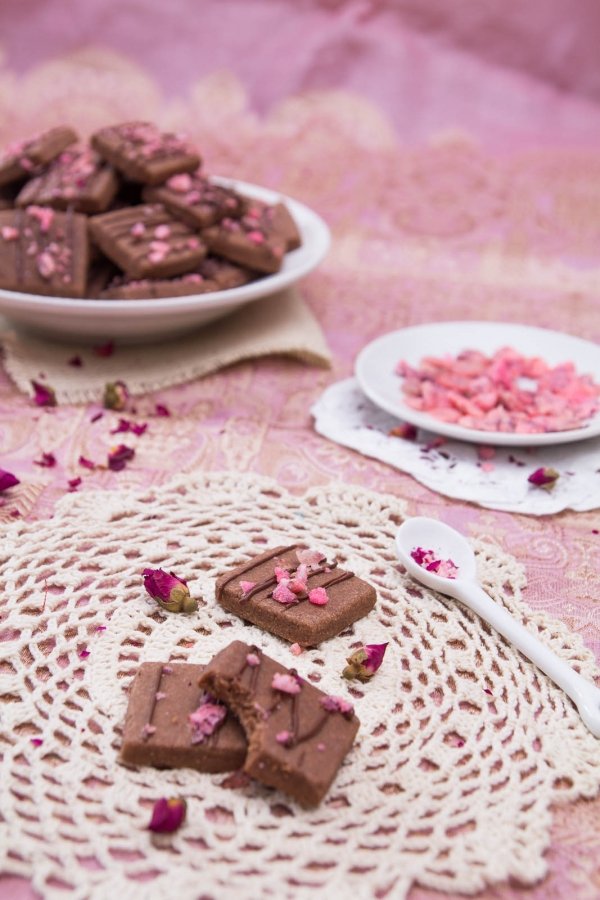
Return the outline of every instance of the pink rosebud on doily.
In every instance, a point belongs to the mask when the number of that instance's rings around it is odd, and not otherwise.
[[[185,819],[187,806],[186,801],[182,798],[178,797],[176,798],[161,798],[155,802],[150,822],[148,826],[149,830],[156,833],[173,833],[181,826]]]
[[[143,570],[144,586],[149,595],[154,599],[167,611],[177,613],[182,612],[187,613],[194,612],[197,608],[197,601],[191,597],[186,581],[178,577],[173,573],[167,572],[159,568],[155,569],[148,568]]]

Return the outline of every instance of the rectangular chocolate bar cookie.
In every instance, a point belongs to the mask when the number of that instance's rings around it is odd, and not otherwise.
[[[124,299],[139,300],[174,297],[208,293],[238,287],[249,282],[255,277],[255,273],[234,264],[214,258],[205,258],[194,271],[175,278],[154,280],[148,279],[131,279],[126,276],[117,276],[104,286],[99,296],[103,299]]]
[[[91,144],[106,160],[131,180],[153,185],[162,183],[175,173],[195,171],[201,163],[199,155],[186,139],[173,133],[161,132],[154,124],[146,122],[130,122],[104,128],[92,135]]]
[[[33,204],[49,206],[58,209],[72,208],[76,211],[91,214],[103,212],[108,208],[114,199],[118,189],[118,180],[113,168],[106,164],[97,153],[87,148],[69,148],[61,153],[42,174],[32,179],[25,184],[16,198],[16,205],[23,207]]]
[[[92,239],[108,257],[132,278],[170,277],[194,270],[206,254],[206,247],[194,232],[182,222],[173,218],[161,204],[145,204],[104,213],[90,219],[89,226]]]
[[[25,209],[0,211],[0,288],[30,293],[70,297],[80,297],[84,295],[88,265],[88,248],[87,225],[85,216],[70,211],[58,212],[48,207],[30,206]]]
[[[16,142],[7,147],[0,156],[0,186],[21,180],[33,174],[42,166],[46,165],[59,155],[64,149],[77,140],[77,133],[72,129],[65,126],[59,126],[42,133],[28,140]]]
[[[246,733],[248,749],[244,767],[245,772],[264,784],[279,789],[307,808],[316,806],[326,794],[354,740],[359,724],[351,704],[342,698],[327,695],[256,648],[236,640],[214,657],[206,667],[200,679],[200,685],[225,703],[239,719]]]
[[[336,561],[328,562],[320,552],[303,550],[296,545],[278,547],[264,552],[221,576],[216,582],[216,599],[223,608],[260,627],[289,641],[308,646],[314,646],[338,634],[353,622],[367,614],[375,606],[376,594],[372,586],[353,574],[338,567]]]
[[[120,756],[121,761],[130,765],[147,765],[159,768],[189,767],[204,772],[222,772],[238,769],[243,765],[247,750],[245,734],[237,719],[221,705],[210,699],[198,685],[204,667],[192,664],[147,662],[140,666],[131,685]]]
[[[143,197],[146,202],[160,202],[174,215],[192,227],[199,229],[209,227],[220,222],[224,217],[237,218],[242,215],[245,206],[244,201],[235,191],[212,183],[198,172],[190,174],[182,173],[171,176],[164,185],[144,188]]]

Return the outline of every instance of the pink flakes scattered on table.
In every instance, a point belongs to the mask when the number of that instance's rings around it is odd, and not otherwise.
[[[490,357],[476,350],[465,350],[456,356],[424,357],[416,368],[403,361],[398,362],[396,373],[404,378],[402,386],[405,403],[413,409],[426,413],[441,421],[483,431],[528,434],[559,432],[582,427],[600,408],[600,386],[588,375],[578,375],[572,362],[564,362],[552,367],[539,357],[527,357],[509,347],[503,347]]]

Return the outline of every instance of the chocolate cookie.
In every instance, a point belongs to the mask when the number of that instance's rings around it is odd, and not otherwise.
[[[104,128],[92,135],[91,144],[100,153],[102,157],[118,169],[126,178],[146,184],[161,184],[174,174],[196,170],[202,161],[195,149],[183,137],[167,132],[161,132],[154,124],[146,122],[129,122]]]
[[[374,588],[351,572],[339,568],[335,560],[329,562],[317,551],[304,551],[296,545],[278,547],[267,551],[226,573],[216,581],[216,599],[223,608],[260,627],[289,641],[308,646],[316,645],[338,634],[356,620],[367,614],[375,606],[376,596]],[[306,559],[312,559],[312,563],[302,562]]]
[[[98,154],[88,148],[76,148],[63,151],[42,174],[28,181],[21,190],[16,199],[16,205],[22,207],[33,204],[49,206],[58,209],[72,208],[76,211],[91,214],[103,212],[108,208],[114,199],[118,188],[118,179],[113,169],[104,162]]]
[[[236,640],[214,657],[206,667],[200,679],[200,686],[224,702],[239,719],[248,739],[248,750],[243,769],[246,773],[266,785],[279,789],[307,808],[316,806],[326,794],[354,740],[359,724],[350,703],[341,698],[327,695],[256,648]]]
[[[117,276],[104,286],[99,296],[103,299],[126,299],[137,300],[162,298],[201,294],[238,287],[252,280],[255,274],[232,263],[207,256],[194,271],[175,278],[154,280],[150,279],[131,279],[126,276]]]
[[[185,663],[172,663],[146,662],[139,667],[131,686],[120,757],[121,761],[130,765],[147,765],[159,768],[189,767],[204,772],[221,772],[239,769],[245,761],[247,744],[243,730],[234,716],[208,699],[198,683],[204,667]]]
[[[225,217],[238,218],[244,210],[244,200],[233,190],[213,184],[199,172],[191,173],[182,173],[171,176],[164,185],[156,187],[145,187],[142,198],[147,202],[160,202],[174,215],[192,227],[198,229],[209,227],[219,222]]]
[[[0,157],[0,187],[21,180],[37,172],[41,166],[46,165],[59,155],[64,149],[77,140],[77,133],[68,126],[58,126],[40,134],[28,140],[16,142],[7,147]]]

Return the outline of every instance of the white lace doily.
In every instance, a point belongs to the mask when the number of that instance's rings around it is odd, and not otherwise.
[[[0,333],[0,339],[5,351],[5,368],[17,387],[25,393],[31,394],[31,379],[38,380],[43,372],[45,382],[53,387],[59,403],[87,403],[101,400],[106,382],[121,380],[126,383],[131,394],[138,395],[186,382],[245,359],[276,354],[290,355],[310,364],[325,366],[330,363],[330,353],[319,323],[294,287],[271,296],[249,303],[224,318],[208,324],[186,336],[157,343],[118,346],[113,355],[101,358],[90,348],[75,343],[65,344],[10,330]],[[83,366],[75,368],[67,363],[75,355],[80,357]]]
[[[0,546],[0,596],[3,602],[1,851],[3,871],[26,876],[44,897],[67,896],[101,898],[208,897],[243,900],[342,896],[403,898],[413,882],[443,890],[471,892],[512,877],[529,884],[544,876],[553,802],[596,795],[600,782],[599,744],[586,730],[569,700],[553,684],[470,612],[408,580],[394,559],[393,535],[402,517],[402,503],[395,498],[341,485],[314,489],[302,498],[287,494],[272,481],[238,473],[189,476],[140,493],[85,492],[63,498],[52,521],[16,522],[5,529]],[[362,724],[356,741],[325,800],[318,809],[304,812],[280,794],[255,785],[233,790],[220,787],[224,777],[181,770],[127,769],[116,763],[128,687],[136,667],[144,660],[205,661],[235,637],[254,643],[327,691],[352,697]],[[337,555],[378,589],[377,608],[342,635],[295,658],[286,643],[230,616],[214,603],[216,575],[255,551],[282,542],[300,541]],[[491,546],[477,545],[479,572],[486,590],[588,678],[596,672],[590,652],[563,625],[522,605],[523,574],[513,559]],[[146,566],[162,566],[186,577],[194,594],[203,598],[198,613],[188,617],[164,614],[144,594],[140,572]],[[340,677],[346,656],[358,642],[377,643],[390,642],[383,665],[370,684],[349,684]],[[154,799],[181,794],[189,801],[185,826],[165,841],[154,843],[146,828]]]
[[[585,511],[600,507],[600,439],[596,438],[581,442],[530,449],[497,447],[492,459],[479,459],[477,444],[448,440],[438,447],[431,446],[437,435],[420,430],[417,442],[390,436],[389,431],[399,424],[398,420],[372,403],[363,393],[354,377],[329,386],[311,409],[317,432],[332,441],[389,464],[411,475],[418,481],[438,493],[488,508],[533,515],[550,515],[566,509]],[[539,467],[552,467],[561,475],[550,492],[531,485],[527,477]]]

